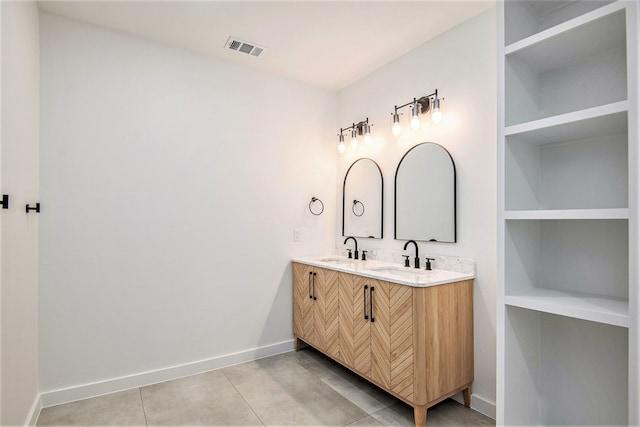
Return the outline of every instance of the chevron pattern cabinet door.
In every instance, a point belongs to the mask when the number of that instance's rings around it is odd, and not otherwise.
[[[368,282],[371,280],[360,276],[352,276],[352,281],[350,289],[350,297],[348,309],[350,310],[352,333],[350,340],[350,344],[352,351],[353,362],[350,366],[361,374],[369,378],[371,377],[371,324],[368,318],[369,310],[369,301]],[[367,315],[367,319],[364,318],[366,310]],[[345,342],[348,342],[349,338],[345,338]],[[364,287],[367,286],[366,293]]]
[[[311,268],[303,264],[293,263],[293,324],[294,334],[305,341],[308,340],[313,332],[313,300],[309,298],[310,292],[310,276]]]
[[[325,350],[325,317],[324,308],[325,302],[324,269],[320,269],[315,267],[311,270],[315,275],[312,282],[313,304],[313,314],[312,318],[313,326],[313,332],[310,338],[310,344],[320,350]]]
[[[391,342],[390,319],[390,284],[387,282],[368,279],[369,285],[373,290],[370,294],[373,301],[373,311],[372,315],[374,319],[371,323],[371,378],[384,388],[391,389]]]
[[[339,272],[332,270],[321,269],[322,274],[323,298],[322,305],[318,304],[315,309],[320,310],[324,309],[324,349],[327,354],[332,357],[340,360],[340,345],[339,338],[340,334],[339,323]]]
[[[355,276],[344,273],[338,273],[338,294],[339,302],[338,306],[339,346],[339,360],[349,367],[354,367],[354,343],[353,339],[354,329],[352,304],[353,292],[353,279]]]
[[[414,387],[414,366],[413,323],[413,288],[390,283],[389,285],[390,303],[389,309],[390,325],[391,376],[391,389],[393,392],[409,401],[413,401]]]

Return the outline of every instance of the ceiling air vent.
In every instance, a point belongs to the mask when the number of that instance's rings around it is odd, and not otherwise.
[[[258,46],[254,43],[250,43],[239,39],[234,37],[230,37],[227,41],[225,47],[227,49],[251,55],[257,57],[264,53],[267,47]]]

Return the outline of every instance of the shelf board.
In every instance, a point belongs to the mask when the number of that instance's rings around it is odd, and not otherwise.
[[[510,126],[504,128],[504,136],[517,136],[526,142],[538,144],[554,143],[626,132],[628,128],[627,112],[628,108],[628,100],[613,103],[581,110]]]
[[[624,47],[626,38],[624,9],[625,5],[620,2],[615,2],[538,33],[505,47],[505,57],[516,56],[540,73],[563,68],[588,58],[596,57],[613,49]]]
[[[629,219],[629,208],[614,208],[612,209],[579,209],[557,210],[510,210],[504,212],[504,219],[509,220],[544,220],[599,219]]]
[[[596,295],[539,288],[531,288],[519,295],[505,295],[504,299],[506,305],[574,318],[627,328],[629,327],[629,305],[628,301]]]

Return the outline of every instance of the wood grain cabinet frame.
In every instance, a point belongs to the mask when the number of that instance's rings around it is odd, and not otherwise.
[[[293,326],[297,350],[302,342],[307,343],[413,407],[416,426],[425,425],[427,408],[459,392],[463,392],[465,404],[470,405],[471,384],[473,380],[473,281],[469,280],[428,287],[413,287],[293,262]]]

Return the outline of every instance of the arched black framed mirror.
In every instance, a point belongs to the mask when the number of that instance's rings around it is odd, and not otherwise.
[[[368,158],[362,158],[357,160],[350,166],[345,175],[343,187],[343,207],[342,236],[377,238],[383,238],[383,179],[381,170],[376,162]]]
[[[454,162],[449,152],[438,143],[426,142],[417,145],[410,149],[402,158],[396,171],[395,184],[395,197],[394,238],[400,240],[411,240],[445,242],[456,242],[456,174]]]

